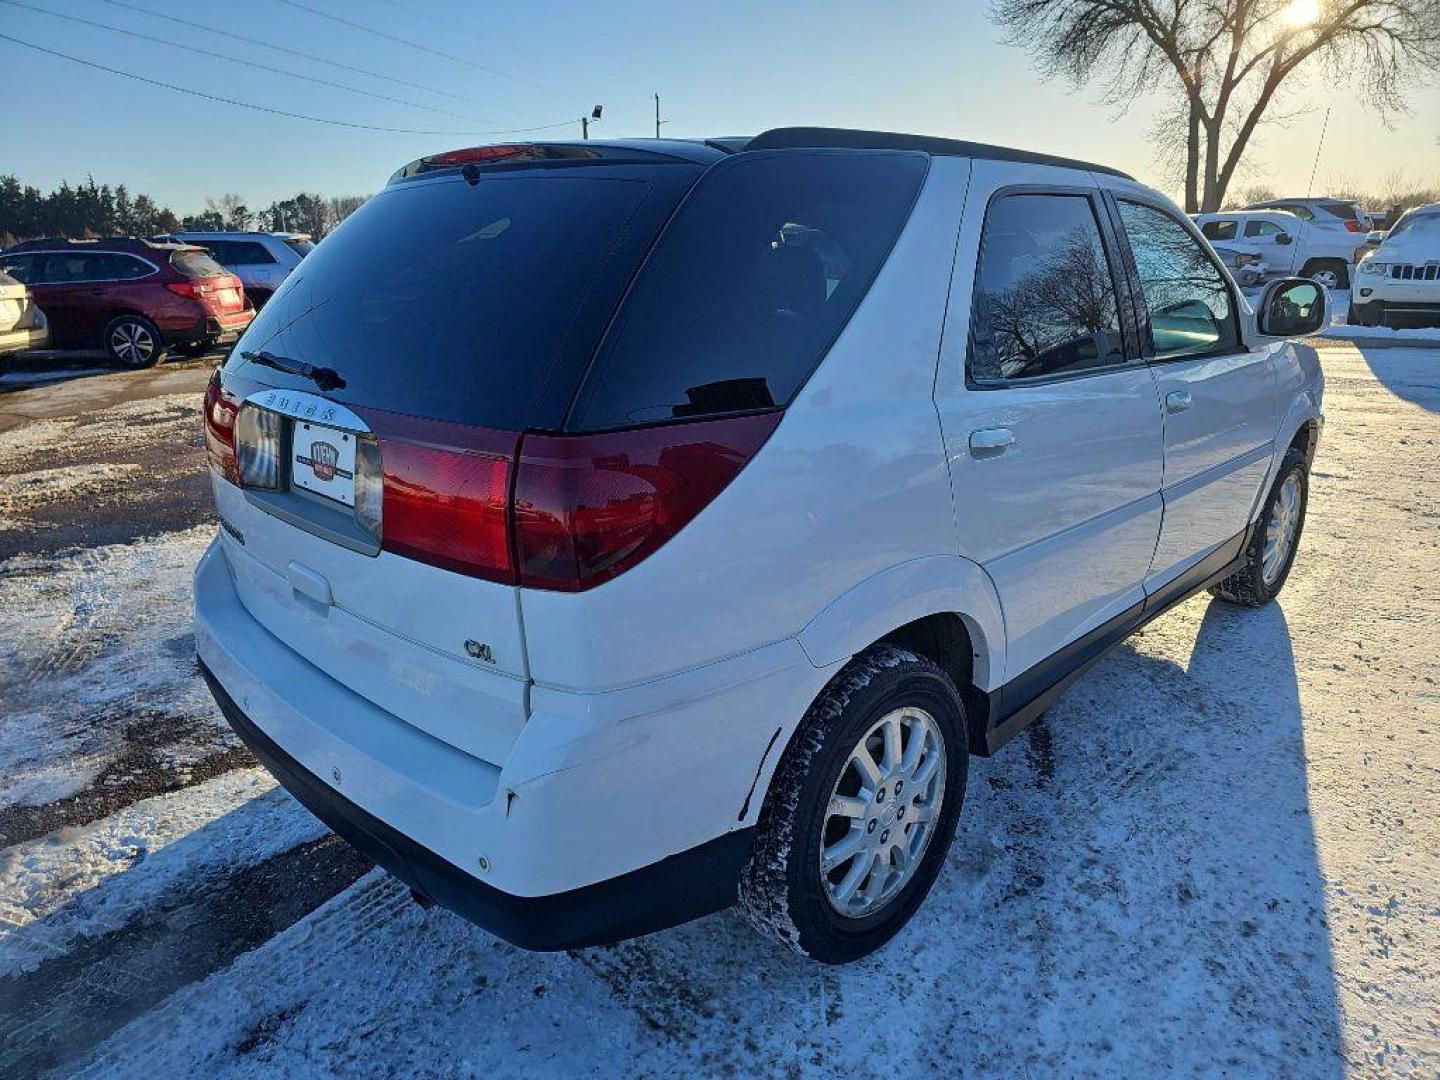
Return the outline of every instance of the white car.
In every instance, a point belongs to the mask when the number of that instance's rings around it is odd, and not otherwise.
[[[1291,213],[1322,228],[1350,233],[1352,238],[1366,234],[1375,227],[1372,216],[1355,200],[1332,196],[1308,197],[1287,197],[1249,204],[1244,209],[1277,209]]]
[[[1192,215],[1203,234],[1213,243],[1238,242],[1258,252],[1271,273],[1283,276],[1296,275],[1312,278],[1332,290],[1348,289],[1355,248],[1361,239],[1343,230],[1319,226],[1286,210],[1243,210]]]
[[[167,234],[155,239],[196,245],[206,248],[217,261],[241,279],[246,295],[258,311],[315,246],[309,234],[283,232],[183,231]]]
[[[1432,203],[1408,211],[1385,236],[1381,244],[1361,261],[1356,272],[1348,321],[1353,324],[1371,326],[1421,322],[1440,325],[1440,203]]]
[[[1103,166],[984,145],[877,132],[781,128],[737,144],[655,140],[484,147],[425,158],[399,171],[272,299],[211,383],[204,410],[220,530],[194,576],[200,664],[227,719],[296,797],[413,889],[522,946],[552,950],[618,940],[740,903],[756,927],[821,962],[851,961],[881,946],[907,922],[943,868],[965,794],[968,756],[999,750],[1111,645],[1198,589],[1246,605],[1266,604],[1285,584],[1302,530],[1309,468],[1321,426],[1322,375],[1313,351],[1286,340],[1324,325],[1326,291],[1299,279],[1269,285],[1257,318],[1187,218],[1163,195]]]
[[[44,348],[50,341],[49,325],[42,310],[35,305],[28,286],[0,271],[0,370],[3,370],[4,358],[27,350]]]

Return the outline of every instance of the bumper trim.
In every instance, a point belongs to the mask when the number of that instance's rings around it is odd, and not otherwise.
[[[337,834],[418,893],[521,948],[544,951],[608,944],[670,927],[727,908],[736,902],[739,877],[751,850],[754,828],[742,828],[622,876],[565,892],[537,897],[514,896],[484,883],[350,801],[304,767],[264,733],[242,711],[202,660],[199,667],[225,718],[247,746],[288,791]]]

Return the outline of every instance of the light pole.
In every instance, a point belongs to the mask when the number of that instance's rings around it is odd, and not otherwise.
[[[588,140],[589,136],[589,127],[592,122],[599,122],[602,116],[603,106],[598,104],[593,107],[591,113],[587,116],[582,116],[580,120],[582,127],[582,138]]]

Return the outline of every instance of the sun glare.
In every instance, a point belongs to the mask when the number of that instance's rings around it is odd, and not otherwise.
[[[1320,13],[1319,0],[1291,0],[1283,13],[1285,21],[1293,27],[1303,27],[1309,25],[1317,20]]]

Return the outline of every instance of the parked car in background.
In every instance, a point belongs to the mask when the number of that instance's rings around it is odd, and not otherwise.
[[[1229,270],[1231,275],[1242,288],[1251,288],[1264,283],[1270,272],[1267,264],[1257,249],[1213,241],[1211,247]]]
[[[254,318],[254,309],[244,295],[240,280],[220,266],[202,248],[130,238],[84,240],[48,239],[25,242],[0,253],[0,271],[26,284],[49,320],[54,347],[102,347],[114,363],[129,367],[148,367],[158,362],[168,347],[193,354],[214,346],[233,342]]]
[[[1242,210],[1193,215],[1204,236],[1212,242],[1238,242],[1258,251],[1272,274],[1301,276],[1313,279],[1333,290],[1348,288],[1356,237],[1344,230],[1320,226],[1286,210]]]
[[[280,291],[212,379],[202,410],[220,531],[195,571],[195,637],[201,669],[231,726],[301,802],[416,891],[529,948],[573,948],[645,933],[735,904],[770,937],[826,963],[851,961],[883,945],[911,918],[942,871],[961,810],[970,753],[990,754],[1024,729],[1104,650],[1198,589],[1252,607],[1276,597],[1296,557],[1324,380],[1315,352],[1286,340],[1324,325],[1329,294],[1312,280],[1272,282],[1253,311],[1193,224],[1163,195],[1108,167],[994,146],[888,132],[778,128],[741,144],[654,139],[469,148],[419,160],[401,170],[307,260],[305,288]]]
[[[271,295],[314,247],[309,234],[282,232],[183,231],[156,236],[157,241],[179,242],[203,247],[222,265],[240,278],[247,296],[256,309],[262,308]]]
[[[28,288],[24,283],[0,271],[0,372],[4,369],[6,358],[18,352],[46,347],[50,340],[49,326],[42,309],[35,304]]]
[[[1351,294],[1349,322],[1365,326],[1432,324],[1440,323],[1440,202],[1409,210],[1385,235],[1383,241],[1358,264]]]
[[[1354,200],[1330,197],[1286,197],[1247,205],[1244,209],[1276,209],[1290,212],[1308,222],[1314,222],[1323,228],[1341,229],[1352,234],[1369,232],[1374,226],[1369,214]]]

